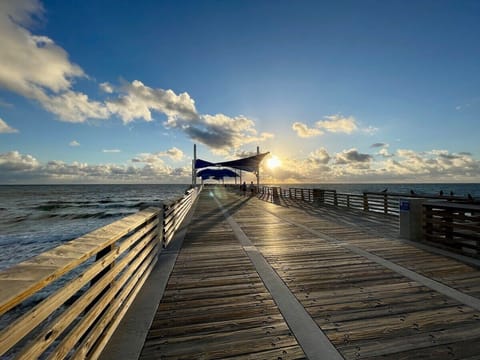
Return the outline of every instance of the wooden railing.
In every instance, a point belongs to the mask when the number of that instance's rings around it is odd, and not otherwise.
[[[419,216],[423,212],[423,220],[419,222],[418,232],[421,233],[423,228],[423,240],[433,245],[451,250],[469,256],[480,258],[480,205],[470,198],[455,196],[443,196],[416,194],[407,194],[380,192],[366,192],[359,194],[339,193],[335,190],[296,188],[283,189],[279,187],[270,187],[266,186],[261,188],[260,197],[273,201],[275,195],[291,199],[295,201],[303,201],[319,205],[328,205],[385,214],[400,217],[400,199],[413,198],[423,199],[423,210],[418,212]]]
[[[50,359],[97,359],[152,270],[162,248],[168,244],[192,205],[200,189],[190,189],[181,199],[165,207],[165,212],[156,208],[149,208],[105,226],[74,240],[68,242],[0,272],[0,322],[2,326],[0,333],[0,358],[32,359],[40,357]]]
[[[163,237],[162,241],[165,248],[173,237],[175,233],[178,229],[197,197],[202,188],[192,188],[186,192],[184,196],[170,204],[163,205]]]
[[[318,204],[323,204],[360,210],[386,214],[387,215],[399,216],[399,203],[400,199],[409,198],[415,198],[445,200],[455,202],[467,201],[465,197],[451,196],[441,196],[413,194],[408,194],[381,192],[365,192],[362,194],[344,193],[340,193],[335,190],[323,189],[299,188],[293,188],[283,189],[280,187],[265,186],[260,189],[260,193],[268,197],[274,193],[286,198]]]
[[[480,258],[480,205],[470,204],[464,204],[441,202],[428,202],[423,204],[424,212],[424,238],[425,240],[443,248],[470,256]]]

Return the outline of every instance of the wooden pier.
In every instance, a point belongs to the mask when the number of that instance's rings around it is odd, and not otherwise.
[[[162,241],[166,248],[158,252],[158,261],[152,269],[153,251],[144,265],[138,264],[152,271],[142,287],[128,296],[134,301],[128,312],[124,309],[113,291],[120,287],[115,279],[103,292],[114,301],[107,305],[107,300],[95,300],[95,296],[84,293],[76,313],[82,314],[80,324],[90,318],[90,312],[98,313],[98,321],[75,331],[77,346],[72,339],[70,352],[46,352],[47,358],[157,359],[480,359],[480,261],[398,238],[398,217],[360,210],[322,206],[292,197],[241,196],[234,189],[213,186],[204,188],[197,198],[187,195],[186,200],[163,210],[164,214],[180,214],[188,217],[183,224],[164,217],[162,230],[157,227],[157,210],[150,210],[132,218],[127,225],[109,225],[112,230],[88,234],[89,253],[105,253],[91,266],[115,269],[118,265],[113,260],[135,244],[157,248]],[[33,267],[53,263],[48,256],[56,259],[64,252],[57,250],[17,266],[29,270],[29,279],[24,272],[12,279],[15,267],[0,275],[1,285],[18,284],[18,289],[2,291],[2,308],[12,308],[22,296],[63,270],[50,265],[49,273],[33,279]],[[12,357],[27,358],[26,354],[45,349],[59,336],[61,319],[52,325],[47,325],[32,343]],[[12,344],[20,339],[20,327],[11,325],[0,332],[0,338]],[[38,310],[34,309],[16,321],[23,326],[36,317]],[[110,341],[99,331],[105,327],[105,334],[114,333],[110,323],[120,324]],[[117,248],[111,245],[120,238],[120,233],[128,236]],[[96,303],[102,304],[108,317],[96,310]],[[60,298],[63,288],[45,300]],[[139,226],[143,229],[139,234],[127,232]],[[98,335],[95,339],[87,334],[92,328]],[[127,313],[122,321],[115,312]],[[94,299],[86,308],[85,297]],[[101,284],[111,275],[102,275]],[[66,246],[73,247],[81,238]],[[65,310],[72,313],[74,304]],[[69,260],[68,266],[80,260]],[[89,281],[84,276],[80,285]],[[189,213],[187,204],[194,204]],[[117,261],[119,266],[128,260]],[[163,237],[156,239],[163,230]],[[0,346],[7,349],[6,342]]]
[[[241,197],[220,187],[204,189],[200,197],[173,270],[141,351],[140,359],[170,359],[216,358],[255,359],[372,359],[377,358],[400,359],[480,359],[480,271],[457,260],[421,249],[397,238],[396,219],[377,215],[362,217],[357,213],[296,206],[294,202],[277,205],[251,197]]]

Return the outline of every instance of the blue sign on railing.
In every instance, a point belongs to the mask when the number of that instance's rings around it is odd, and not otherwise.
[[[410,211],[410,202],[407,200],[401,200],[399,201],[400,211]]]

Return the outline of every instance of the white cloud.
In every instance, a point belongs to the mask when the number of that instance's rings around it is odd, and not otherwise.
[[[118,164],[98,164],[92,165],[87,163],[77,162],[67,163],[63,161],[53,160],[43,164],[37,161],[33,156],[19,153],[17,150],[12,152],[0,153],[0,183],[70,183],[74,182],[93,183],[103,183],[107,182],[116,183],[128,182],[129,183],[137,183],[141,182],[150,183],[156,183],[160,182],[169,183],[186,183],[190,180],[191,170],[189,166],[179,167],[174,168],[166,165],[160,161],[155,161],[150,163],[138,164],[142,166]]]
[[[167,157],[175,161],[179,161],[183,159],[184,155],[183,151],[175,147],[165,151],[153,153],[142,153],[136,156],[132,161],[133,162],[152,164],[159,164],[163,165],[165,161],[161,158]]]
[[[371,126],[369,126],[366,128],[361,129],[363,132],[369,135],[373,135],[377,133],[379,130],[378,128]]]
[[[42,104],[47,110],[57,115],[61,120],[74,123],[83,122],[88,118],[105,119],[111,115],[108,110],[102,103],[95,101],[91,101],[86,94],[71,91],[67,91],[57,96],[42,96]]]
[[[114,92],[114,88],[113,87],[110,83],[106,82],[99,84],[100,89],[106,93],[108,93],[110,94]]]
[[[434,150],[421,152],[405,149],[397,150],[391,157],[377,160],[369,155],[359,153],[356,149],[343,150],[334,156],[335,161],[331,161],[331,157],[326,149],[320,148],[311,153],[307,158],[299,159],[281,157],[282,166],[273,170],[265,167],[261,170],[263,181],[312,183],[342,181],[352,182],[375,181],[445,181],[480,181],[480,161],[476,160],[468,153],[452,153],[442,150]],[[34,156],[14,151],[0,154],[0,183],[85,182],[101,183],[144,182],[156,183],[160,182],[169,183],[176,182],[185,183],[189,181],[190,173],[190,165],[171,167],[161,159],[167,155],[168,150],[154,154],[146,153],[140,154],[128,164],[98,164],[94,165],[78,162],[67,163],[62,161],[55,160],[42,164]]]
[[[72,140],[69,144],[69,146],[76,147],[80,146],[80,143],[76,140]]]
[[[387,148],[383,148],[378,151],[378,154],[386,158],[388,157],[392,157],[393,155],[389,153],[389,152]]]
[[[156,153],[142,153],[138,155],[130,161],[137,163],[156,164],[158,165],[159,164],[163,166],[164,162],[162,158],[165,155],[158,152]]]
[[[346,117],[336,114],[338,115],[329,115],[324,117],[324,120],[317,121],[314,128],[310,128],[305,124],[301,122],[296,122],[292,124],[292,129],[296,132],[299,137],[305,138],[322,135],[326,132],[351,134],[359,129],[356,119],[352,116]],[[359,130],[369,135],[375,134],[379,129],[372,126],[365,127]]]
[[[324,132],[319,129],[314,128],[310,128],[305,124],[300,122],[296,122],[292,124],[292,129],[296,132],[299,137],[305,138],[312,137],[320,135],[324,134],[322,133]]]
[[[0,118],[0,133],[18,133],[18,130],[14,128],[13,128],[7,124],[4,120]]]
[[[119,153],[122,151],[119,149],[103,149],[102,152],[105,153]]]
[[[345,133],[349,134],[357,130],[358,128],[355,118],[353,116],[345,117],[338,115],[330,115],[325,117],[326,120],[316,121],[316,127],[320,129],[324,129],[326,131],[337,133],[337,132],[341,133]]]
[[[320,148],[311,153],[310,154],[309,159],[312,163],[321,164],[327,164],[330,160],[330,156],[325,148]]]
[[[12,151],[0,154],[0,172],[19,172],[30,171],[35,169],[39,167],[39,162],[33,156],[29,155],[24,155],[16,151]]]
[[[192,139],[208,146],[215,151],[220,152],[230,151],[244,144],[263,141],[274,136],[269,133],[257,134],[254,122],[243,116],[229,117],[222,114],[210,115],[199,115],[196,109],[195,102],[187,92],[177,94],[173,90],[148,87],[138,80],[115,87],[108,82],[104,82],[99,85],[102,90],[112,96],[103,102],[90,99],[88,95],[74,90],[73,87],[75,79],[88,78],[82,68],[69,60],[68,53],[48,37],[32,33],[29,29],[34,20],[42,16],[43,10],[41,3],[36,0],[21,0],[17,1],[0,1],[0,64],[0,86],[25,97],[36,100],[48,111],[58,116],[59,120],[79,123],[91,119],[106,119],[114,115],[122,119],[125,124],[137,119],[153,121],[152,112],[156,111],[167,116],[166,127],[177,129]]]
[[[0,1],[0,38],[2,46],[0,48],[0,86],[28,98],[39,101],[44,108],[59,116],[60,120],[75,122],[81,122],[88,118],[108,118],[108,112],[104,105],[98,102],[90,102],[87,95],[71,90],[74,78],[86,77],[84,71],[77,65],[69,61],[67,52],[48,37],[39,35],[34,35],[26,28],[33,23],[33,18],[37,18],[43,14],[43,8],[39,1],[33,0],[22,0],[18,1]]]
[[[164,152],[159,153],[163,156],[167,156],[171,158],[173,160],[179,161],[183,159],[184,155],[183,151],[175,147],[172,148]]]
[[[142,119],[146,121],[152,121],[152,110],[164,113],[168,118],[169,123],[174,124],[177,118],[189,120],[197,119],[198,115],[195,106],[194,100],[190,97],[188,93],[175,94],[172,90],[154,89],[144,85],[141,81],[135,80],[131,83],[127,83],[122,86],[120,90],[120,94],[119,98],[107,100],[106,104],[110,112],[117,115],[122,119],[124,123],[128,123],[136,119]]]

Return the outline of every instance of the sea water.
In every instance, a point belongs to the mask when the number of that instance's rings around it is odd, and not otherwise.
[[[172,201],[180,197],[189,185],[163,185],[26,185],[22,186],[12,185],[0,186],[0,269],[4,269],[61,244],[66,241],[72,240],[98,228],[148,207],[162,207],[163,203]]]

